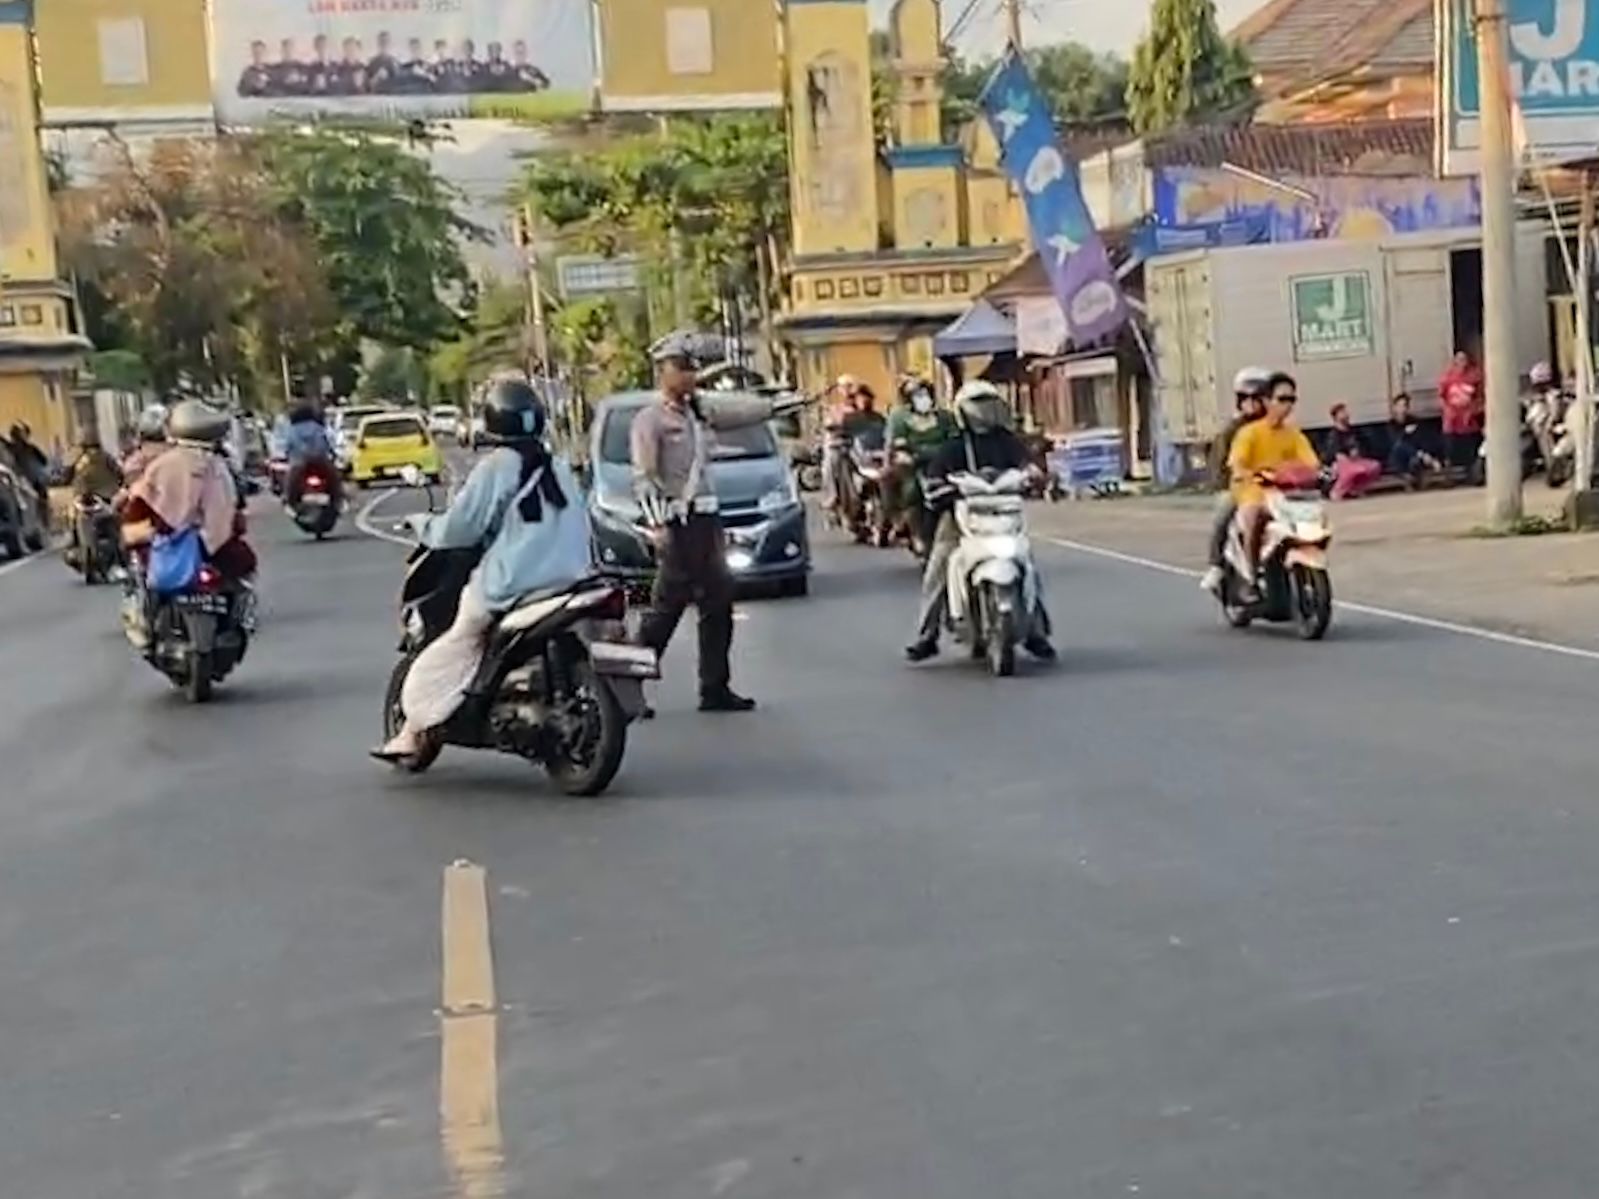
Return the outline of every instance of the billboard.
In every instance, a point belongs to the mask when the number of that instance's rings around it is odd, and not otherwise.
[[[1599,140],[1599,0],[1504,0],[1509,26],[1510,85],[1524,123],[1524,134],[1518,129],[1528,159],[1551,162],[1592,157]],[[1470,0],[1439,0],[1441,18],[1437,32],[1441,167],[1444,174],[1476,173],[1481,132],[1480,83]]]
[[[677,111],[778,108],[783,104],[778,32],[778,5],[771,0],[598,0],[602,49],[601,104],[608,111]]]
[[[251,124],[316,115],[368,119],[541,117],[577,112],[590,106],[594,82],[592,22],[590,0],[212,0],[215,107],[222,124]]]

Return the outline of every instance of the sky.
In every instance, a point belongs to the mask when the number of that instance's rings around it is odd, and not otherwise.
[[[1024,0],[1023,39],[1044,42],[1072,39],[1084,42],[1095,49],[1113,51],[1129,56],[1147,21],[1149,3],[1138,0]],[[957,44],[967,54],[992,54],[1000,49],[1005,39],[1001,0],[976,0],[976,12]],[[1225,31],[1266,0],[1217,0],[1219,22]],[[941,0],[946,31],[966,7],[969,0]],[[874,24],[884,25],[894,0],[869,0]]]

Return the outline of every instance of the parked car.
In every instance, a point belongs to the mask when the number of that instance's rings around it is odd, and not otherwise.
[[[22,558],[27,552],[37,552],[43,549],[47,539],[47,531],[41,523],[37,495],[33,487],[5,462],[0,462],[0,550],[10,559]]]
[[[805,515],[792,470],[770,424],[761,424],[715,435],[708,473],[719,500],[727,538],[726,559],[737,583],[770,588],[782,594],[798,596],[807,593],[811,558]],[[591,492],[590,499],[597,558],[604,569],[641,584],[654,578],[654,549],[634,494],[630,458],[630,431],[637,414],[656,394],[639,392],[615,395],[600,404],[590,431]]]
[[[439,483],[442,473],[442,456],[421,415],[407,412],[382,412],[364,417],[356,430],[351,451],[350,477],[356,485],[363,488],[380,481],[401,481],[407,467],[413,467],[432,483]]]

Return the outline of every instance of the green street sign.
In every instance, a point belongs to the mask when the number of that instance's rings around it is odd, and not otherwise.
[[[1290,280],[1294,328],[1294,358],[1300,362],[1370,355],[1375,349],[1371,288],[1368,274],[1362,270],[1323,275],[1298,276]]]

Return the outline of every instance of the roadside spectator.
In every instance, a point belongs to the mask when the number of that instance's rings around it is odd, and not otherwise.
[[[1335,500],[1358,498],[1384,473],[1382,463],[1371,454],[1364,438],[1352,423],[1348,407],[1343,403],[1336,403],[1331,410],[1333,425],[1326,438],[1322,457],[1332,473],[1331,498]]]
[[[1387,472],[1405,479],[1410,487],[1418,486],[1426,473],[1441,471],[1442,464],[1435,455],[1428,450],[1419,424],[1412,415],[1410,396],[1402,392],[1393,397],[1390,403],[1390,417],[1387,430],[1388,438],[1386,464]]]
[[[1443,411],[1443,427],[1447,462],[1452,469],[1470,474],[1474,470],[1482,442],[1484,414],[1483,373],[1467,351],[1462,349],[1456,352],[1451,363],[1439,380],[1438,392]]]

